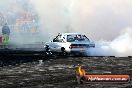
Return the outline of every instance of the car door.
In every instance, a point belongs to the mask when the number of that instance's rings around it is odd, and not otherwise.
[[[63,47],[64,41],[62,35],[57,35],[55,39],[54,37],[52,44],[51,42],[52,45],[50,45],[54,48],[58,48]]]

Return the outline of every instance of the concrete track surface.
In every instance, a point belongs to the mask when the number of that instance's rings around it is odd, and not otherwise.
[[[117,58],[113,57],[64,57],[60,58],[55,58],[50,59],[42,58],[44,60],[30,61],[22,63],[17,63],[14,65],[9,65],[1,66],[0,69],[0,88],[132,88],[132,81],[129,82],[131,83],[126,83],[122,84],[118,83],[103,83],[85,84],[78,84],[76,81],[75,70],[77,65],[80,64],[81,64],[88,67],[88,69],[87,73],[94,74],[129,74],[131,77],[132,79],[132,57],[121,57]]]

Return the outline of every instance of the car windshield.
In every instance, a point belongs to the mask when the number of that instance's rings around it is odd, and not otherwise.
[[[89,41],[89,39],[84,35],[75,34],[73,35],[67,35],[67,42],[82,41]]]

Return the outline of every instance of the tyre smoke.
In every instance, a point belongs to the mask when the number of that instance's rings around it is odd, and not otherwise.
[[[59,33],[72,32],[76,32],[84,34],[91,40],[96,42],[96,48],[94,49],[89,49],[87,53],[88,55],[99,56],[131,56],[132,46],[131,48],[132,40],[132,9],[132,1],[130,0],[98,0],[28,0],[30,1],[24,0],[16,0],[12,1],[8,0],[3,0],[5,1],[1,1],[0,6],[0,27],[3,26],[3,23],[8,22],[11,26],[11,42],[15,44],[16,43],[18,44],[40,42],[45,42],[50,41]],[[15,29],[12,25],[16,25],[17,20],[15,19],[20,19],[24,16],[20,16],[21,13],[31,13],[34,18],[33,21],[33,26],[32,24],[28,24],[26,28],[22,28],[22,30],[18,31],[20,28]],[[35,35],[34,30],[35,28],[39,30],[37,32]]]
[[[96,48],[88,49],[88,50],[87,54],[93,56],[131,56],[132,54],[132,46],[131,48],[132,40],[132,31],[131,33],[132,27],[132,19],[131,21],[132,15],[132,1],[130,0],[108,0],[110,1],[102,0],[54,0],[31,0],[31,1],[34,5],[40,17],[42,25],[41,24],[42,32],[45,36],[46,34],[47,40],[44,41],[48,41],[50,40],[60,32],[77,32],[82,33],[87,35],[90,40],[96,41]]]
[[[112,56],[121,57],[132,56],[132,45],[131,47],[132,41],[132,29],[131,27],[127,27],[129,28],[124,29],[119,36],[112,41],[100,41],[96,43],[96,47],[94,48],[92,48],[88,49],[87,54],[87,55],[94,56]]]

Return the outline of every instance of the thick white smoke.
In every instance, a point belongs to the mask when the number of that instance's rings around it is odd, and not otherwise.
[[[119,32],[123,29],[129,26],[131,27],[132,25],[132,1],[130,0],[87,0],[31,0],[35,7],[38,12],[41,19],[43,33],[45,33],[45,35],[48,33],[50,37],[54,36],[59,32],[67,32],[67,31],[71,32],[75,32],[84,33],[91,39],[97,41],[101,39],[106,40],[112,40],[119,36]]]
[[[40,24],[36,21],[38,21],[36,12],[33,7],[31,3],[29,1],[25,0],[0,0],[0,36],[2,36],[2,28],[5,23],[7,23],[10,29],[10,33],[11,31],[9,38],[10,36],[9,40],[9,44],[25,44],[38,42],[43,39],[41,39],[39,38],[40,34],[39,36],[39,29],[38,24]]]
[[[131,56],[132,54],[132,45],[131,47],[132,41],[132,9],[132,1],[130,0],[81,0],[30,0],[34,5],[38,13],[41,20],[41,24],[42,34],[46,35],[47,39],[44,41],[47,41],[51,39],[59,32],[77,32],[85,34],[92,40],[95,41],[99,41],[97,42],[96,43],[96,47],[97,48],[88,50],[88,54],[92,55],[101,56]]]
[[[124,29],[119,36],[112,41],[106,42],[108,41],[100,41],[97,43],[96,44],[96,48],[92,48],[88,50],[87,54],[93,56],[115,56],[119,57],[130,56],[132,55],[132,45],[131,47],[132,41],[132,29],[131,27],[127,27],[129,28]]]
[[[25,37],[21,32],[16,32],[16,30],[10,30],[12,31],[11,35],[15,37],[13,39],[12,37],[12,42],[21,43],[28,42],[32,43],[38,41],[42,42],[46,42],[50,40],[60,32],[77,32],[85,34],[92,40],[95,41],[99,41],[95,43],[97,44],[95,49],[88,50],[88,54],[92,55],[96,55],[100,56],[104,55],[106,56],[110,55],[115,56],[132,56],[132,52],[131,54],[132,48],[131,46],[132,42],[132,9],[132,0],[80,0],[28,0],[30,1],[22,0],[13,0],[15,1],[7,0],[1,0],[0,7],[1,13],[3,13],[5,18],[9,17],[5,15],[7,15],[11,16],[10,19],[15,19],[16,17],[20,18],[18,12],[22,11],[23,12],[29,9],[33,10],[29,10],[34,13],[34,9],[36,13],[36,10],[39,17],[39,28],[40,28],[39,32],[37,36],[34,36],[34,34],[31,35],[23,33],[28,36]],[[22,8],[20,7],[22,3],[23,2]],[[34,8],[33,8],[31,8],[33,3]]]
[[[71,9],[71,6],[73,1],[71,0],[30,0],[32,4],[34,4],[35,7],[38,12],[40,19],[41,27],[41,31],[43,35],[47,35],[44,37],[46,37],[44,41],[48,41],[54,37],[59,33],[66,32],[72,32],[71,23],[71,11],[70,13]]]

